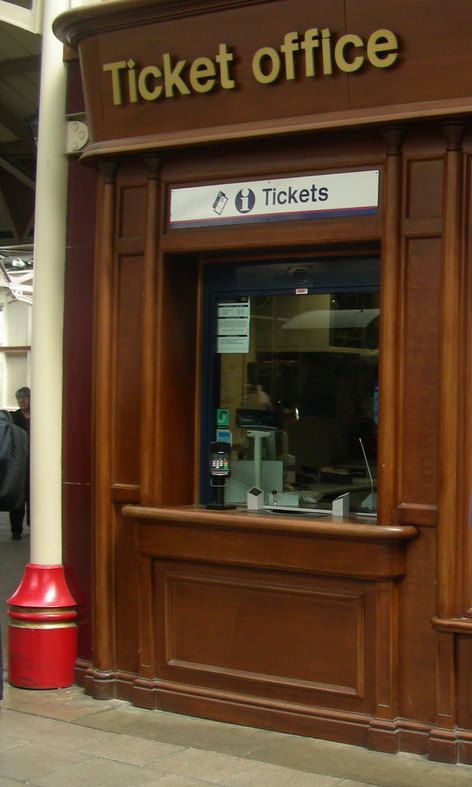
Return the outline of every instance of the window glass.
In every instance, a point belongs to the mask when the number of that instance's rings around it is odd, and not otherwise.
[[[254,484],[264,489],[265,503],[331,511],[333,500],[349,492],[349,511],[372,514],[376,511],[376,461],[377,455],[379,292],[351,289],[347,291],[308,292],[304,294],[262,294],[219,297],[216,302],[216,332],[218,337],[213,358],[214,399],[212,407],[229,411],[229,428],[232,444],[231,478],[226,483],[225,501],[245,504],[247,489]]]

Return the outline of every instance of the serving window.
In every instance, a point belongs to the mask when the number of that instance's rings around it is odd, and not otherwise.
[[[255,486],[263,490],[265,505],[323,512],[332,511],[333,501],[341,497],[351,513],[375,515],[377,499],[378,357],[379,347],[379,262],[377,257],[264,263],[260,264],[208,265],[205,277],[205,317],[203,375],[202,467],[208,467],[203,456],[215,439],[231,442],[231,477],[226,481],[225,502],[245,505],[249,488]],[[202,501],[211,500],[212,492],[207,476],[202,478]]]

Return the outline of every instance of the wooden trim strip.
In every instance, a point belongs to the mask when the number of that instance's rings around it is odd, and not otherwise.
[[[443,126],[447,142],[444,178],[444,228],[441,282],[440,324],[441,328],[439,383],[439,427],[438,454],[439,460],[438,513],[437,578],[437,609],[439,618],[452,618],[457,614],[457,590],[456,585],[458,565],[458,535],[457,531],[458,513],[458,487],[460,470],[458,451],[461,426],[459,409],[460,391],[461,305],[462,265],[462,158],[461,143],[465,125],[451,122]]]
[[[472,618],[457,618],[443,619],[435,616],[432,620],[433,627],[439,631],[448,632],[452,632],[460,634],[465,634],[472,635]]]
[[[354,516],[350,522],[340,522],[330,516],[318,519],[309,517],[303,520],[290,516],[270,514],[253,514],[244,510],[219,512],[196,506],[173,508],[124,505],[121,512],[125,518],[170,523],[190,523],[196,527],[212,527],[216,529],[235,528],[245,530],[282,531],[292,533],[303,533],[315,536],[329,536],[334,539],[343,539],[348,538],[373,541],[399,542],[409,540],[417,536],[417,528],[410,526],[380,526],[373,522],[368,524],[361,517],[356,522]]]
[[[395,107],[383,107],[366,110],[351,110],[315,115],[257,121],[222,126],[191,129],[151,135],[92,142],[82,155],[81,160],[92,160],[98,157],[115,156],[119,154],[170,149],[234,140],[243,140],[295,134],[309,133],[319,130],[348,128],[355,124],[359,126],[398,123],[408,120],[469,114],[472,103],[472,96],[460,100],[456,99],[399,105]]]
[[[398,419],[398,307],[400,295],[401,203],[402,167],[401,146],[403,129],[394,127],[383,132],[387,142],[387,156],[384,172],[384,215],[381,266],[380,320],[379,411],[378,466],[378,515],[380,525],[395,523],[397,489]]]
[[[115,201],[115,164],[108,162],[102,169],[103,176],[98,201],[100,212],[96,236],[98,240],[95,281],[94,346],[93,442],[95,457],[93,499],[94,539],[94,558],[93,565],[94,603],[93,634],[95,667],[99,670],[108,670],[112,665],[114,646],[114,630],[112,622],[114,617],[113,600],[114,571],[112,525],[110,507],[112,434],[112,418],[109,389],[112,376],[113,279],[113,272]]]
[[[140,474],[142,502],[150,504],[155,497],[154,480],[154,454],[155,436],[151,439],[149,434],[156,422],[155,399],[153,395],[155,380],[156,317],[158,246],[160,223],[159,199],[160,190],[159,177],[161,162],[157,157],[149,157],[145,159],[148,170],[146,227],[144,258],[144,284],[142,322],[142,335],[141,352],[142,356],[141,379],[141,424],[140,447]]]

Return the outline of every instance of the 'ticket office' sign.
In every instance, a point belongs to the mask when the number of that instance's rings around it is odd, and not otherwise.
[[[360,171],[254,181],[237,182],[171,189],[169,225],[171,229],[203,227],[219,225],[296,220],[376,214],[379,202],[379,170]]]
[[[392,30],[382,28],[375,30],[365,39],[357,34],[349,33],[335,36],[329,28],[311,27],[301,35],[296,31],[290,31],[284,35],[279,47],[263,46],[257,49],[251,57],[251,72],[254,80],[261,85],[272,85],[280,80],[314,79],[318,77],[331,77],[338,72],[349,74],[357,72],[367,65],[376,69],[388,69],[396,63],[399,55],[399,40]],[[234,90],[239,87],[236,70],[237,53],[226,43],[220,43],[216,52],[212,57],[200,56],[190,60],[177,57],[170,52],[164,52],[158,61],[151,64],[140,64],[137,58],[129,55],[119,60],[103,64],[103,71],[110,75],[114,105],[123,106],[143,101],[152,102],[195,94],[212,93],[215,89]]]

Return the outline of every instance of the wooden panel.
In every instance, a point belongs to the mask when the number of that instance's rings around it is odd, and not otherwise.
[[[193,469],[191,465],[194,455],[195,425],[197,416],[195,412],[196,356],[198,351],[196,330],[197,312],[197,266],[193,260],[177,257],[161,262],[161,283],[158,306],[159,336],[158,359],[158,412],[154,458],[158,488],[156,494],[161,503],[172,504],[186,504],[194,502]]]
[[[114,576],[114,598],[115,608],[114,631],[114,666],[115,670],[122,670],[137,673],[139,669],[138,646],[139,636],[138,631],[139,609],[138,601],[139,579],[139,569],[138,556],[134,548],[134,530],[121,516],[119,511],[115,509],[114,514],[114,560],[115,566],[119,567]]]
[[[398,627],[397,586],[393,583],[382,583],[377,586],[377,615],[376,638],[376,655],[377,659],[376,672],[376,716],[386,719],[392,719],[397,715],[398,687],[398,653],[397,649]]]
[[[63,562],[67,583],[70,591],[77,604],[77,631],[78,637],[77,650],[78,658],[90,660],[92,656],[91,612],[92,604],[92,563],[91,558],[92,550],[90,521],[91,517],[91,495],[90,484],[64,482],[62,486],[63,530]]]
[[[63,441],[63,476],[68,481],[89,484],[91,476],[90,460],[92,360],[95,233],[97,175],[95,170],[85,167],[73,159],[69,163],[67,247],[64,289],[64,317],[63,396],[64,418]],[[80,215],[80,222],[74,223],[71,216]]]
[[[465,428],[462,446],[463,486],[462,497],[460,501],[462,528],[461,538],[462,556],[462,610],[472,616],[472,529],[470,525],[472,518],[472,500],[469,493],[472,488],[472,337],[472,318],[470,306],[472,299],[472,158],[470,152],[471,139],[469,135],[468,153],[466,160],[465,195],[464,216],[467,229],[466,233],[465,256],[464,266],[466,273],[464,285],[465,308],[464,331],[464,355],[467,360],[464,370],[464,420]]]
[[[405,212],[406,217],[415,219],[428,218],[436,218],[442,216],[442,188],[443,162],[442,158],[434,160],[412,160],[407,163],[408,170],[407,175],[408,180],[407,197]]]
[[[464,430],[463,392],[464,388],[462,368],[465,355],[463,344],[464,318],[462,313],[463,303],[463,214],[462,205],[463,183],[463,160],[461,147],[464,125],[460,122],[444,123],[444,134],[447,146],[445,165],[444,190],[444,230],[442,252],[440,290],[441,294],[440,309],[439,419],[438,528],[437,583],[437,613],[440,618],[455,617],[461,613],[458,576],[462,566],[461,560],[462,556],[458,524],[460,520],[459,497],[460,478],[462,471],[460,452]]]
[[[113,664],[114,655],[113,630],[114,608],[114,585],[113,522],[109,491],[111,483],[113,414],[110,405],[110,383],[112,379],[113,303],[114,258],[113,245],[115,234],[115,164],[105,164],[102,169],[97,200],[100,209],[97,227],[97,255],[95,269],[94,357],[93,441],[95,457],[94,467],[93,530],[94,535],[93,576],[94,607],[93,626],[93,653],[94,667],[101,672],[107,672]]]
[[[472,663],[472,638],[470,635],[457,637],[456,652],[457,678],[457,723],[460,728],[472,730],[472,676],[470,666]]]
[[[456,718],[455,707],[455,661],[454,634],[451,633],[439,632],[437,644],[437,671],[436,682],[437,704],[437,722],[439,727],[444,728],[454,728]]]
[[[417,505],[435,506],[437,502],[437,441],[439,338],[439,284],[441,243],[439,239],[415,239],[406,242],[404,285],[404,310],[402,360],[402,381],[400,405],[401,415],[401,435],[402,451],[401,456],[399,501],[402,506]]]
[[[404,571],[404,543],[376,543],[366,538],[358,539],[352,538],[338,539],[325,535],[294,533],[288,526],[284,532],[272,532],[269,522],[258,530],[246,529],[228,526],[222,519],[222,527],[198,527],[193,524],[165,523],[140,524],[138,532],[138,548],[141,554],[157,557],[170,558],[180,557],[191,560],[244,566],[273,567],[296,571],[315,571],[321,574],[376,579],[400,576]]]
[[[399,587],[399,705],[401,717],[427,723],[435,723],[436,637],[431,621],[435,611],[435,584],[436,530],[424,527],[420,532],[419,538],[410,543],[407,553],[407,568],[406,575]]]
[[[145,230],[146,208],[146,187],[142,185],[134,185],[121,189],[120,195],[119,206],[118,238],[142,238]]]
[[[152,570],[152,561],[145,558],[140,558],[139,563],[139,651],[140,675],[151,679],[154,675],[155,654],[154,651],[154,634],[153,625],[155,616],[154,611],[153,583]]]
[[[288,699],[300,699],[304,695],[340,695],[349,707],[366,706],[366,658],[372,670],[372,642],[368,652],[366,640],[367,613],[371,626],[375,607],[369,588],[366,584],[306,578],[302,580],[294,576],[187,565],[155,561],[156,605],[161,632],[156,641],[159,676],[167,679]],[[325,696],[324,702],[334,702]]]
[[[124,257],[119,260],[117,291],[115,345],[115,370],[114,423],[114,464],[113,479],[114,483],[129,484],[139,484],[140,451],[140,393],[141,355],[141,336],[142,328],[141,321],[143,290],[143,257]]]

